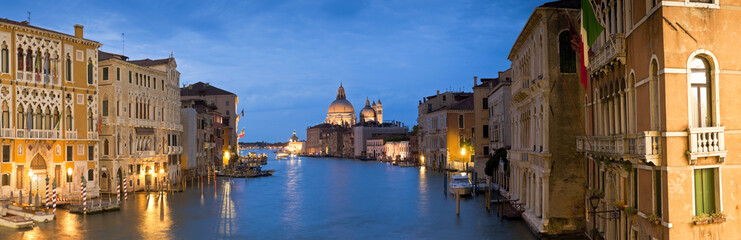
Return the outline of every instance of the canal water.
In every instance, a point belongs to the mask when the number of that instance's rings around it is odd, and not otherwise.
[[[59,209],[57,222],[41,223],[29,230],[14,230],[0,227],[0,239],[254,239],[536,239],[521,221],[499,221],[494,212],[488,214],[484,207],[485,199],[483,195],[473,198],[464,198],[461,203],[461,216],[455,216],[455,199],[443,194],[443,174],[421,168],[403,168],[383,163],[331,158],[310,158],[300,157],[284,160],[275,160],[271,152],[269,163],[263,169],[276,169],[275,176],[255,179],[238,179],[218,178],[215,184],[205,185],[203,189],[191,187],[184,192],[164,195],[130,194],[121,211],[81,216]]]

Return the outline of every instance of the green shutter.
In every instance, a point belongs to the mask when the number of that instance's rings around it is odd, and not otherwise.
[[[703,180],[702,175],[702,169],[695,169],[694,172],[695,177],[694,177],[695,199],[695,204],[696,214],[697,216],[701,215],[704,211],[703,197],[702,184]]]
[[[703,179],[703,191],[704,213],[710,214],[715,212],[715,196],[714,169],[710,168],[702,169],[703,173],[702,175]]]

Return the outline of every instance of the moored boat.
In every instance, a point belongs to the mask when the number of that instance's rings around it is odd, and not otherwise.
[[[15,215],[20,216],[31,219],[36,222],[49,222],[54,220],[55,216],[53,213],[50,213],[44,209],[37,208],[32,206],[20,206],[15,204],[13,205],[9,205],[7,209],[8,213]]]
[[[451,181],[449,184],[450,193],[456,195],[456,194],[461,196],[466,195],[470,195],[472,190],[472,185],[470,182],[466,173],[461,173],[459,174],[454,174],[451,179]]]
[[[0,226],[12,228],[28,228],[33,227],[34,221],[31,219],[16,215],[9,213],[7,208],[0,207]]]

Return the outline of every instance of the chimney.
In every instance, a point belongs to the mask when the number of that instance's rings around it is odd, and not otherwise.
[[[84,26],[79,24],[75,24],[77,25],[74,25],[75,33],[75,37],[79,38],[83,38],[83,30]]]
[[[477,76],[475,76],[473,77],[474,81],[474,88],[477,84]]]
[[[437,89],[437,95],[441,94],[440,93],[439,89],[438,91]]]

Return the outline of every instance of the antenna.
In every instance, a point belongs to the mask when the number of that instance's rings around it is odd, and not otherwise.
[[[27,20],[30,25],[31,19],[31,12],[29,11],[27,11],[28,16],[27,19]]]
[[[125,37],[124,33],[121,33],[122,37],[122,55],[126,56],[125,55]]]

